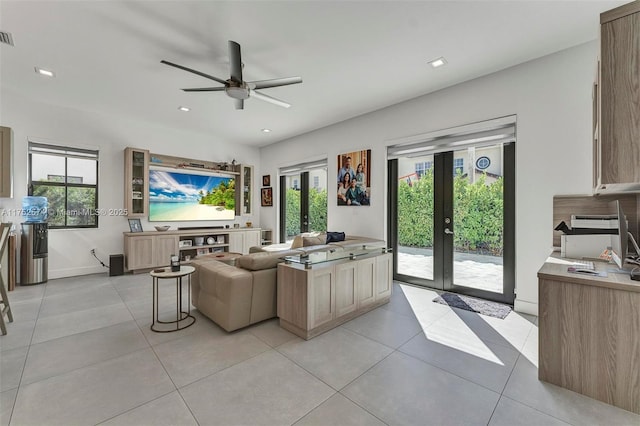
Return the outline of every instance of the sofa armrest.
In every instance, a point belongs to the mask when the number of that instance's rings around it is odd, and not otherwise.
[[[219,262],[208,262],[199,266],[199,289],[196,307],[220,326],[227,331],[232,331],[249,325],[251,317],[252,289],[252,274],[248,271]]]

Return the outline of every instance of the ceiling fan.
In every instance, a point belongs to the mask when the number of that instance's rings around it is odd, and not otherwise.
[[[162,59],[161,63],[190,72],[215,81],[224,85],[223,87],[186,88],[188,89],[181,89],[186,92],[197,92],[224,91],[227,95],[235,100],[235,108],[240,110],[244,108],[244,100],[250,98],[254,98],[263,100],[286,108],[290,108],[291,104],[276,98],[269,96],[255,90],[288,85],[302,83],[302,77],[290,77],[248,82],[243,80],[242,71],[243,66],[241,58],[241,53],[240,46],[237,42],[229,40],[230,78],[226,80],[192,69],[173,63],[163,60]]]

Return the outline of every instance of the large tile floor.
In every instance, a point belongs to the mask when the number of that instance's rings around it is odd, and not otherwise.
[[[16,321],[8,326],[8,335],[0,337],[0,425],[27,425],[367,425],[640,425],[639,416],[537,380],[537,319],[512,312],[504,321],[432,303],[435,292],[395,283],[392,302],[307,342],[279,328],[275,319],[229,334],[196,312],[197,324],[177,333],[160,334],[151,332],[151,281],[147,275],[114,277],[96,275],[50,281],[44,285],[18,288],[9,294]],[[175,292],[168,288],[161,299],[165,315],[172,310]]]

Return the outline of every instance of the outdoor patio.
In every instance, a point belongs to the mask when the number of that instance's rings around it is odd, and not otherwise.
[[[503,279],[503,272],[502,257],[465,253],[454,253],[454,280],[455,284],[489,291],[498,293],[502,293]],[[398,250],[398,273],[429,279],[433,278],[433,257],[431,249],[400,246]]]

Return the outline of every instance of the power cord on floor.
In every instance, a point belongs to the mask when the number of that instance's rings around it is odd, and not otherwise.
[[[92,249],[91,252],[92,255],[99,261],[102,266],[108,269],[109,269],[109,266],[108,266],[100,260],[97,256],[95,252],[95,249]]]

